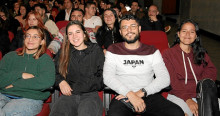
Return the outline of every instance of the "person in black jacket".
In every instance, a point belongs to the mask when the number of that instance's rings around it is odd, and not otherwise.
[[[146,15],[142,18],[140,22],[141,26],[141,31],[150,30],[158,30],[165,31],[164,28],[164,24],[162,20],[162,16],[159,15],[158,7],[155,5],[151,5],[148,10],[148,15]]]
[[[117,14],[115,10],[111,8],[107,9],[103,12],[102,18],[103,20],[103,25],[99,28],[96,34],[96,38],[97,42],[99,45],[99,46],[104,48],[104,54],[106,50],[111,44],[121,42],[123,41],[119,32],[119,26]]]
[[[73,0],[64,0],[63,5],[65,8],[65,9],[60,11],[56,17],[55,20],[55,22],[66,20],[69,21],[71,13],[72,13],[73,9]]]
[[[4,30],[0,25],[0,51],[1,51],[3,56],[7,53],[9,52],[10,41],[8,33],[8,31]],[[1,19],[0,22],[1,24]]]
[[[67,37],[63,39],[62,47],[55,59],[56,73],[56,79],[55,86],[59,88],[62,94],[59,98],[54,104],[51,111],[50,116],[60,116],[64,115],[69,116],[102,116],[102,102],[98,95],[98,91],[103,89],[104,86],[103,81],[103,74],[102,76],[104,61],[104,54],[101,49],[97,44],[86,41],[88,38],[86,31],[83,25],[78,21],[71,21],[67,26],[66,30]]]

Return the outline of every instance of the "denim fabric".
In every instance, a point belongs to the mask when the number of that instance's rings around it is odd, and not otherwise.
[[[102,107],[102,102],[98,95],[98,92],[92,92],[90,93],[85,93],[81,95],[76,95],[66,96],[64,95],[60,96],[58,100],[56,101],[51,110],[50,116],[102,116],[103,106]]]
[[[36,100],[24,98],[18,99],[12,99],[0,93],[0,116],[32,116],[36,115],[41,111],[43,102],[42,100]]]

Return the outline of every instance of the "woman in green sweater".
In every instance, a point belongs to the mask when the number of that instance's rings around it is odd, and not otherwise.
[[[27,116],[32,116],[37,114],[41,111],[42,107],[43,101],[49,97],[50,92],[46,91],[45,90],[53,85],[55,80],[55,71],[54,64],[51,58],[46,54],[45,55],[46,49],[46,40],[44,31],[40,28],[35,26],[36,27],[31,27],[25,32],[24,39],[24,44],[23,49],[17,52],[11,52],[6,54],[0,62],[0,116],[18,115]]]

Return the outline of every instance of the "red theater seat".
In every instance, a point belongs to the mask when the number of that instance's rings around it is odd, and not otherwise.
[[[66,27],[66,25],[70,22],[68,21],[58,21],[56,24],[59,29],[59,30],[64,27]]]

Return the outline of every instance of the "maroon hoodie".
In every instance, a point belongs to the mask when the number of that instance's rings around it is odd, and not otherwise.
[[[212,63],[208,54],[205,54],[205,60],[208,64],[204,68],[204,65],[203,64],[199,65],[194,64],[193,59],[193,54],[192,49],[190,53],[184,53],[180,47],[179,44],[178,44],[173,47],[163,52],[163,58],[166,66],[170,75],[171,81],[171,85],[172,89],[170,92],[170,94],[172,94],[186,101],[188,99],[197,97],[196,96],[196,83],[195,79],[198,81],[203,79],[205,78],[209,78],[216,81],[217,71],[213,63]],[[196,76],[194,78],[188,59],[188,57],[191,63],[192,67],[192,68]],[[187,79],[186,78],[186,74],[185,69],[186,67],[187,75]],[[184,59],[183,61],[183,57],[184,56],[185,61]],[[184,61],[185,63],[185,68],[184,65]],[[187,80],[187,84],[185,81]],[[182,51],[183,53],[183,55],[182,56]]]

